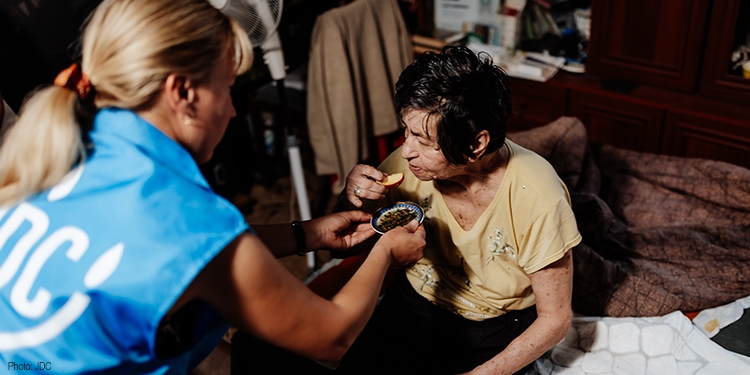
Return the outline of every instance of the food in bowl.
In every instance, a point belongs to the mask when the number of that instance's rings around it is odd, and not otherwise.
[[[420,223],[423,221],[424,215],[422,208],[414,202],[398,202],[391,205],[385,206],[376,211],[371,220],[371,224],[374,230],[381,234],[399,226],[404,226],[413,220],[417,219]]]

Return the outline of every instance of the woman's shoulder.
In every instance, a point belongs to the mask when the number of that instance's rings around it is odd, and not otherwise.
[[[506,139],[505,143],[509,150],[512,156],[516,158],[517,161],[521,161],[525,163],[532,163],[545,164],[551,166],[545,158],[533,151],[516,143],[509,139]]]
[[[512,172],[530,179],[538,179],[542,182],[554,182],[559,181],[559,177],[550,163],[542,156],[507,139],[506,144],[510,152],[510,162],[512,168],[509,166]]]
[[[531,193],[535,194],[534,199],[554,202],[569,194],[566,187],[550,163],[541,156],[534,152],[514,143],[511,141],[506,141],[511,153],[511,160],[505,178],[510,180],[510,187],[512,191],[524,191],[519,196],[527,196]]]

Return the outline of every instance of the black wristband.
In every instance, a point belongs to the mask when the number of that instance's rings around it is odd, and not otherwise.
[[[297,255],[304,256],[307,252],[306,239],[304,230],[301,222],[297,221],[292,221],[291,224],[293,232],[295,237],[297,249]]]

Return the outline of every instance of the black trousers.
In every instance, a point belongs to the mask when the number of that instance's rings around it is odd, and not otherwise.
[[[468,320],[437,306],[420,296],[410,285],[404,274],[400,273],[389,288],[364,330],[334,372],[313,361],[275,347],[241,332],[237,333],[232,344],[232,375],[246,374],[456,374],[468,371],[492,358],[529,327],[537,317],[535,307],[507,313],[499,317],[481,321]]]

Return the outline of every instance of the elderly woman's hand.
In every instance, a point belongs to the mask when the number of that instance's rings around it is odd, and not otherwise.
[[[362,199],[377,200],[384,198],[388,188],[380,183],[386,180],[387,176],[386,174],[371,166],[363,164],[357,164],[347,176],[344,192],[348,201],[357,208],[362,207],[363,204]]]

